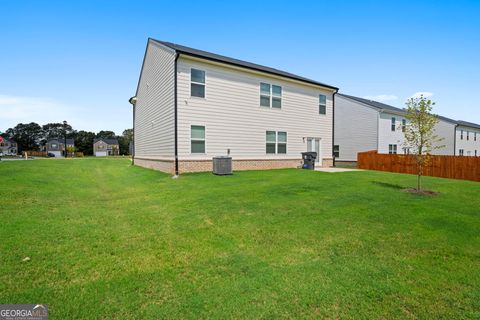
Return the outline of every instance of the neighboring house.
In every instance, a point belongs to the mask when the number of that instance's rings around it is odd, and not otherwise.
[[[464,121],[458,121],[456,129],[456,155],[465,156],[480,156],[480,125]]]
[[[335,104],[335,133],[334,154],[337,164],[355,163],[359,152],[374,150],[378,150],[379,153],[408,154],[409,150],[404,145],[404,133],[402,128],[407,122],[405,110],[382,103],[362,98],[341,94],[337,94]],[[457,121],[445,117],[439,116],[439,121],[435,129],[437,135],[444,139],[436,145],[445,147],[433,151],[432,154],[441,155],[455,155],[455,132],[457,125]]]
[[[119,155],[119,144],[117,139],[112,139],[96,138],[98,139],[94,139],[93,146],[94,155],[97,156],[108,156]]]
[[[5,155],[16,155],[18,151],[18,147],[16,142],[12,140],[5,138],[0,137],[0,154]]]
[[[333,136],[333,108],[334,94],[338,91],[336,87],[271,68],[175,44],[149,39],[135,97],[130,100],[134,105],[134,152],[135,164],[174,174],[185,172],[212,170],[212,157],[230,155],[233,160],[233,170],[297,167],[302,163],[301,153],[307,151],[318,151],[318,166],[333,166],[332,150]]]
[[[65,139],[61,138],[54,138],[47,141],[44,148],[45,152],[53,154],[56,157],[60,157],[64,156],[65,148]],[[74,148],[74,139],[73,139],[67,138],[69,139],[66,139],[67,146],[67,150],[71,148]]]

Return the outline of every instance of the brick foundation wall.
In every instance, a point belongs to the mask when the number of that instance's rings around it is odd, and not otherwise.
[[[263,170],[289,168],[297,168],[303,164],[303,159],[274,159],[264,160],[258,159],[260,160],[233,160],[233,171],[250,170]],[[179,173],[196,172],[211,172],[213,167],[212,160],[179,160]],[[153,160],[141,159],[135,158],[135,165],[157,170],[168,173],[173,175],[175,170],[174,161],[160,160]],[[323,167],[333,167],[333,159],[323,159]]]
[[[170,174],[175,174],[174,169],[175,171],[174,161],[172,160],[159,160],[141,159],[135,158],[135,162],[134,160],[135,165],[160,171]]]

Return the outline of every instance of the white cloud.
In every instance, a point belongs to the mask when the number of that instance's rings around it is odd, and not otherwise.
[[[423,95],[424,98],[426,98],[430,97],[434,95],[432,92],[428,92],[424,91],[426,92],[417,92],[412,95],[411,98],[419,98]]]
[[[398,98],[397,96],[388,94],[380,94],[382,95],[372,96],[364,96],[363,98],[375,101],[382,102],[397,100]]]

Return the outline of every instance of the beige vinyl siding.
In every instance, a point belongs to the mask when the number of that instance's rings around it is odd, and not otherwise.
[[[155,42],[149,41],[137,94],[137,100],[135,114],[135,157],[155,159],[174,159],[174,74],[175,52],[168,48]]]
[[[339,145],[339,161],[357,161],[357,156],[358,152],[368,151],[377,149],[377,133],[378,111],[374,109],[341,96],[337,95],[335,99],[335,145]]]
[[[436,143],[435,146],[444,146],[443,148],[435,149],[431,154],[438,155],[454,155],[455,141],[454,142],[455,136],[455,124],[441,119],[439,121],[435,128],[435,132],[439,137],[444,139]]]
[[[300,159],[307,146],[306,137],[321,138],[323,158],[331,160],[332,148],[332,90],[325,89],[245,69],[241,69],[222,64],[213,63],[203,60],[180,56],[178,63],[178,141],[179,159],[211,159],[212,156],[225,155],[229,148],[234,159]],[[282,105],[280,110],[260,106],[260,82],[282,86]],[[266,131],[278,131],[287,132],[287,154],[266,154]],[[190,131],[191,125],[205,126],[206,154],[190,154]],[[205,98],[190,97],[190,68],[205,70]],[[325,94],[327,98],[327,115],[319,115],[319,94]]]

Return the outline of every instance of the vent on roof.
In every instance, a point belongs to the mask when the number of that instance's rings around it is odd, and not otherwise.
[[[213,157],[213,173],[217,175],[231,175],[232,173],[232,158],[228,156],[220,156],[216,157]]]

